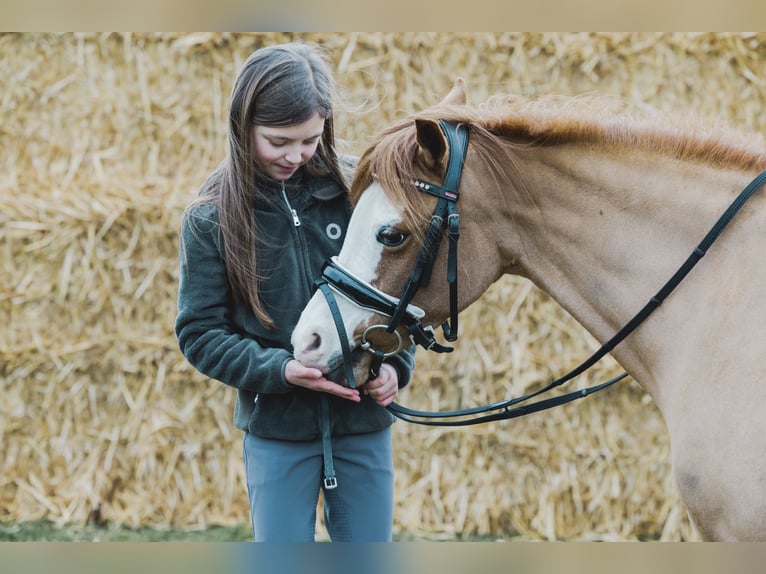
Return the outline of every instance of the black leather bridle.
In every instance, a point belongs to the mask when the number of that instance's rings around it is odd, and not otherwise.
[[[370,376],[375,377],[383,359],[404,349],[404,345],[396,330],[401,324],[407,327],[411,343],[436,352],[451,352],[453,348],[437,343],[432,327],[422,325],[423,311],[410,303],[419,288],[428,285],[441,240],[445,232],[449,239],[447,280],[450,287],[450,320],[442,325],[445,338],[451,342],[457,339],[457,245],[459,234],[459,217],[456,206],[459,196],[459,184],[468,144],[468,128],[463,124],[456,125],[441,119],[439,124],[448,141],[449,159],[442,186],[418,179],[412,181],[416,188],[439,198],[421,249],[411,274],[398,299],[388,295],[354,276],[333,258],[327,261],[317,285],[327,300],[341,341],[347,382],[353,389],[356,385],[351,364],[351,353],[342,319],[333,292],[337,292],[358,306],[392,318],[387,325],[372,325],[365,330],[360,347],[374,355]],[[392,414],[408,422],[432,426],[464,426],[519,417],[573,401],[608,387],[628,376],[626,372],[601,384],[525,405],[515,406],[547,392],[579,376],[597,363],[640,325],[671,293],[699,261],[745,203],[766,181],[766,170],[755,178],[736,198],[686,260],[665,284],[629,322],[580,365],[536,391],[517,397],[473,408],[438,412],[418,411],[393,403],[388,408]],[[374,348],[365,337],[374,329],[384,329],[397,337],[397,348],[389,351]],[[460,418],[464,420],[432,420]]]
[[[350,353],[344,326],[333,292],[337,292],[358,306],[391,318],[387,325],[373,325],[367,328],[362,336],[361,347],[374,355],[370,373],[373,378],[377,376],[378,369],[385,358],[402,350],[404,345],[396,329],[402,324],[407,328],[411,342],[433,352],[451,352],[454,348],[437,343],[433,329],[419,323],[425,312],[410,304],[419,288],[429,285],[434,262],[442,239],[446,231],[449,243],[447,279],[450,291],[450,317],[442,326],[445,339],[451,342],[457,339],[458,321],[457,292],[457,246],[459,235],[459,217],[456,206],[459,195],[459,185],[468,144],[468,128],[462,124],[456,125],[440,119],[439,124],[448,141],[449,155],[443,183],[439,185],[420,179],[414,179],[413,184],[418,190],[436,196],[438,201],[433,213],[422,246],[411,273],[398,299],[387,295],[356,277],[340,265],[334,257],[327,260],[316,286],[325,296],[341,339],[347,382],[353,389],[355,382],[349,359]],[[376,350],[367,339],[367,333],[380,328],[397,337],[398,346],[394,351]]]

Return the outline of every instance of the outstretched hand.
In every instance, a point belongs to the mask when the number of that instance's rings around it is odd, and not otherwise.
[[[286,364],[285,371],[285,379],[291,384],[312,390],[329,393],[358,403],[362,400],[358,390],[343,386],[327,379],[319,369],[304,366],[299,360],[293,359]]]

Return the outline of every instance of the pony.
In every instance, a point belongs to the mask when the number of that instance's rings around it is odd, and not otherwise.
[[[653,312],[608,352],[652,397],[668,429],[674,479],[694,525],[703,540],[766,540],[766,308],[761,299],[766,291],[766,265],[759,265],[766,228],[766,201],[753,179],[766,168],[766,148],[762,139],[721,125],[710,127],[690,116],[627,112],[619,101],[592,96],[523,98],[497,95],[478,106],[468,106],[465,83],[460,77],[442,102],[384,128],[362,155],[350,191],[353,210],[344,245],[330,267],[369,289],[366,296],[349,295],[332,283],[338,314],[332,315],[324,288],[309,301],[291,337],[296,359],[329,374],[353,356],[353,374],[364,383],[371,365],[411,342],[433,342],[433,328],[456,316],[504,274],[522,275],[546,292],[602,343],[608,341],[650,298]],[[412,289],[406,287],[433,237],[428,223],[450,189],[454,195],[450,214],[460,216],[457,257],[444,244],[431,254],[425,278]],[[701,250],[697,243],[750,182],[750,197],[716,233],[715,242]],[[691,254],[702,263],[686,267],[674,292],[651,297]],[[465,133],[462,140],[450,137],[439,122],[447,122]],[[456,153],[461,169],[456,183],[449,162]],[[449,276],[460,287],[449,292],[442,278]],[[383,301],[383,308],[370,303],[368,298]],[[439,184],[450,176],[454,185]],[[431,185],[438,193],[423,193]]]

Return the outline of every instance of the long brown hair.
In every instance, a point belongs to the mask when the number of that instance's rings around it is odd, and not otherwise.
[[[327,57],[318,45],[301,42],[292,42],[261,48],[252,53],[244,63],[235,81],[231,94],[229,110],[228,155],[202,186],[197,200],[192,205],[211,203],[217,205],[227,277],[235,298],[249,306],[262,324],[271,328],[275,327],[261,300],[255,247],[260,240],[253,216],[254,199],[259,195],[259,180],[264,181],[251,155],[251,129],[256,125],[285,127],[299,124],[318,114],[325,119],[324,128],[316,153],[305,167],[307,174],[314,176],[329,176],[347,190],[347,179],[340,167],[335,146],[333,118],[333,102],[336,88]]]

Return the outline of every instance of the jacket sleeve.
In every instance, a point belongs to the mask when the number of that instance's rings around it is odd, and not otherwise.
[[[417,347],[415,345],[411,345],[397,354],[387,359],[386,362],[392,365],[396,368],[398,375],[398,388],[403,388],[409,384],[415,365],[415,355]]]
[[[263,347],[254,337],[236,331],[231,321],[234,303],[232,293],[226,275],[225,263],[221,254],[217,219],[214,207],[206,206],[188,212],[183,220],[180,237],[180,270],[178,300],[178,312],[175,323],[175,330],[181,351],[189,363],[203,374],[233,387],[257,393],[288,393],[294,388],[284,380],[284,366],[293,357],[286,349]]]

